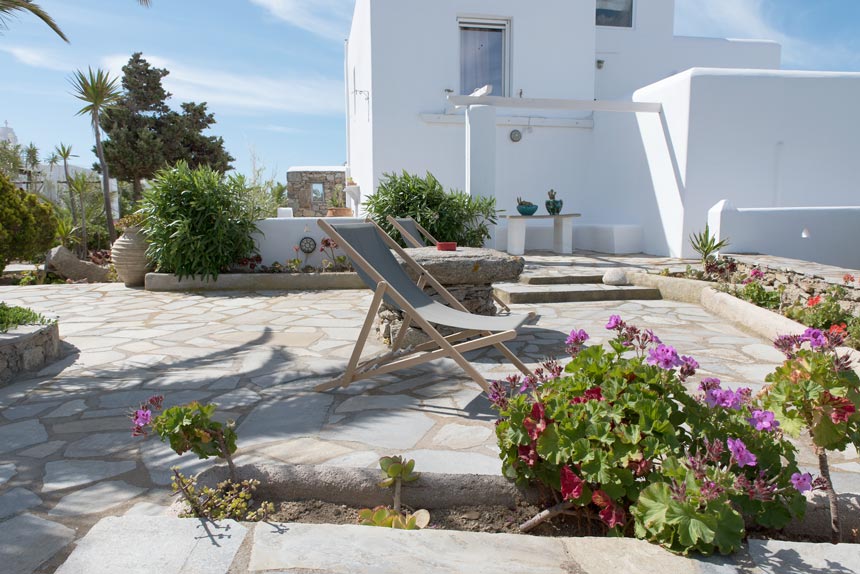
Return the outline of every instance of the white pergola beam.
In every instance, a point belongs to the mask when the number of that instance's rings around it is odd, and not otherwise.
[[[535,109],[589,111],[608,112],[644,112],[661,113],[663,104],[657,103],[620,101],[531,98],[514,98],[494,96],[458,96],[450,95],[447,100],[456,107],[466,107],[476,105],[482,105],[507,108],[526,108]]]

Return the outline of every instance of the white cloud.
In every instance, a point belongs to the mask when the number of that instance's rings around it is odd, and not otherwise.
[[[827,69],[836,69],[855,66],[859,63],[857,54],[839,45],[818,44],[781,30],[778,23],[783,7],[772,0],[676,0],[676,33],[684,35],[773,40],[782,46],[782,56],[784,64],[792,68]]]
[[[68,72],[72,70],[73,66],[59,59],[48,51],[40,49],[20,46],[0,46],[0,51],[8,53],[20,62],[26,65],[39,68]]]
[[[327,38],[342,40],[348,35],[354,0],[249,0],[253,3],[265,9],[275,17],[298,27]]]
[[[323,115],[343,114],[343,87],[341,81],[319,76],[315,77],[304,75],[291,78],[287,77],[275,79],[259,75],[234,73],[186,65],[180,62],[148,54],[145,59],[153,66],[167,69],[170,73],[163,81],[165,88],[172,93],[176,101],[206,102],[219,110],[270,112],[274,111]],[[103,63],[114,75],[121,75],[121,68],[128,62],[128,55],[115,55],[104,58]]]

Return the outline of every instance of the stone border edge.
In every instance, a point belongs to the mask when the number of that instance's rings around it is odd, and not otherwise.
[[[698,304],[711,313],[729,321],[746,331],[773,341],[780,335],[803,333],[808,327],[786,317],[712,288],[707,282],[688,279],[658,276],[642,272],[628,274],[628,279],[633,285],[655,288],[659,290],[663,298],[687,303]],[[840,352],[849,355],[855,364],[855,369],[860,376],[860,351],[846,347],[839,347]]]
[[[192,278],[184,278],[180,281],[174,274],[156,273],[148,273],[145,278],[145,290],[156,292],[215,291],[323,290],[364,289],[367,288],[356,272],[339,272],[337,273],[253,273],[221,274],[215,281]]]

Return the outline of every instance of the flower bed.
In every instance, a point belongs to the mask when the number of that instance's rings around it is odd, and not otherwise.
[[[761,307],[778,313],[812,328],[833,330],[845,336],[845,344],[860,350],[860,279],[850,274],[844,274],[842,284],[834,284],[820,277],[811,276],[789,270],[777,270],[736,261],[730,258],[711,258],[702,269],[695,269],[689,266],[685,272],[671,274],[667,271],[662,275],[692,279],[714,283],[714,288]]]

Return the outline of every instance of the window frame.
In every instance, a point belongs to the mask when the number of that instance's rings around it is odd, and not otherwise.
[[[631,30],[631,31],[636,29],[638,7],[641,0],[631,0],[632,4],[631,11],[631,26],[616,26],[596,23],[597,12],[595,10],[595,26],[602,29],[619,30]]]
[[[463,54],[462,31],[466,28],[473,28],[493,30],[503,30],[503,62],[502,69],[503,77],[502,81],[503,89],[503,94],[491,93],[492,96],[510,97],[512,82],[512,60],[511,56],[512,36],[512,19],[474,16],[459,16],[458,21],[458,40],[460,44],[458,51],[459,59],[459,87],[458,94],[463,95],[470,95],[463,93],[462,76]]]

